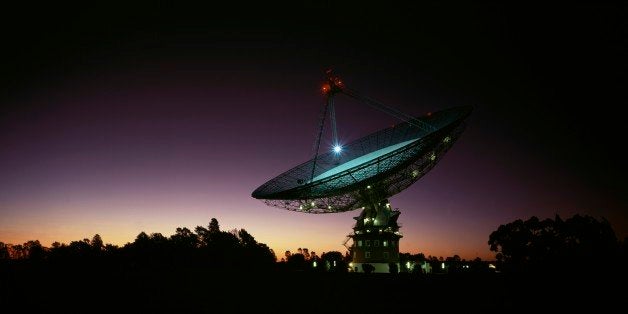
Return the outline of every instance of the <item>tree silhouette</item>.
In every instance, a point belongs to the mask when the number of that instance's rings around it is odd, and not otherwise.
[[[216,234],[220,232],[219,224],[216,218],[211,218],[208,230],[210,234]]]
[[[284,254],[285,261],[287,261],[290,257],[292,255],[291,251],[287,250],[286,250]]]
[[[99,234],[95,234],[92,239],[91,241],[91,245],[93,249],[97,252],[99,252],[103,250],[104,246],[103,241],[100,235]]]
[[[177,227],[175,233],[170,238],[170,240],[175,247],[185,249],[190,249],[198,247],[199,243],[199,236],[195,234],[187,228],[183,228]]]
[[[321,255],[321,260],[327,267],[329,272],[347,272],[347,265],[344,259],[344,255],[340,252],[336,251],[329,251],[331,252],[326,252]]]
[[[303,254],[299,253],[296,253],[292,254],[288,257],[287,262],[288,267],[292,270],[305,270],[306,268],[306,264],[305,259]]]
[[[196,227],[196,233],[185,227],[176,229],[173,235],[167,237],[160,233],[151,233],[150,235],[143,231],[138,234],[132,243],[128,243],[121,248],[115,245],[105,244],[99,234],[95,234],[91,240],[87,238],[77,241],[73,241],[68,245],[57,242],[52,243],[51,249],[44,248],[36,239],[19,245],[11,245],[0,242],[0,260],[21,259],[48,261],[57,266],[61,267],[84,268],[90,265],[101,267],[106,264],[109,268],[115,265],[137,269],[149,269],[149,271],[165,267],[198,267],[215,269],[248,270],[272,269],[276,261],[275,252],[265,244],[257,242],[254,236],[244,229],[235,229],[229,232],[221,231],[217,219],[212,218],[207,227]]]
[[[512,270],[537,269],[550,266],[560,269],[573,270],[574,261],[586,261],[593,263],[615,258],[617,253],[618,245],[616,237],[609,223],[604,219],[599,221],[592,217],[576,215],[564,221],[557,215],[555,220],[547,219],[541,221],[536,217],[532,217],[526,221],[519,219],[505,225],[500,225],[498,229],[490,234],[488,243],[492,251],[497,252],[496,258],[502,262],[507,269]]]
[[[198,226],[195,228],[195,232],[199,240],[199,245],[204,246],[206,246],[209,241],[209,233],[208,229],[202,226]]]
[[[196,226],[195,230],[203,246],[209,246],[213,242],[221,242],[221,237],[224,233],[221,233],[218,221],[216,218],[211,218],[210,222],[207,228],[200,226]]]
[[[152,245],[158,247],[162,247],[166,245],[168,241],[168,239],[160,233],[151,233],[150,237],[150,241]]]
[[[24,259],[28,257],[28,254],[23,245],[19,244],[11,246],[11,257],[14,259]]]
[[[238,232],[238,236],[242,245],[245,247],[256,247],[258,243],[257,242],[253,236],[248,233],[245,229],[240,229]]]
[[[9,249],[9,248],[5,243],[1,242],[0,243],[0,260],[7,260],[10,258]]]
[[[25,243],[23,247],[26,252],[26,257],[27,257],[32,260],[40,260],[44,259],[45,255],[45,252],[43,247],[38,240],[30,240]]]
[[[265,244],[263,243],[258,243],[258,247],[256,251],[255,261],[267,267],[274,264],[277,260],[276,253]]]
[[[118,252],[120,249],[117,245],[109,244],[105,244],[104,248],[104,252],[108,255],[112,255]]]
[[[92,250],[91,244],[90,244],[88,239],[83,239],[85,240],[77,241],[72,241],[68,246],[68,250],[70,255],[74,257],[86,257],[91,255],[89,254]]]
[[[137,246],[148,246],[150,242],[150,237],[143,231],[137,235],[135,240],[133,244],[134,244]]]

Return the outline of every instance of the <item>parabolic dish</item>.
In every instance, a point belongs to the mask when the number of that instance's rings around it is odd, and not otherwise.
[[[306,213],[328,213],[349,211],[370,205],[364,203],[369,199],[381,200],[398,193],[409,186],[429,171],[440,159],[464,130],[464,120],[471,114],[472,106],[461,106],[432,113],[373,133],[344,146],[340,154],[332,152],[322,154],[277,176],[262,185],[252,193],[253,198],[262,199],[269,205]],[[420,127],[421,124],[431,126],[430,128]]]

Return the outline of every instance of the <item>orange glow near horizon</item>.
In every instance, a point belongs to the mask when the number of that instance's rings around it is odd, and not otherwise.
[[[322,215],[310,215],[291,212],[269,207],[260,202],[252,200],[250,205],[266,212],[269,220],[259,221],[257,217],[235,216],[229,215],[229,211],[200,208],[192,214],[188,213],[183,220],[180,212],[169,210],[176,201],[161,203],[156,202],[144,204],[154,215],[143,216],[145,209],[128,205],[134,202],[129,200],[126,205],[113,202],[108,205],[83,203],[80,208],[64,207],[49,208],[46,215],[31,215],[26,219],[17,215],[7,215],[0,224],[0,241],[10,244],[21,244],[29,240],[39,240],[43,246],[50,247],[53,241],[68,244],[72,241],[79,241],[86,238],[91,239],[95,234],[99,234],[105,243],[121,246],[134,241],[139,232],[160,233],[166,236],[172,235],[177,227],[186,227],[193,231],[197,225],[207,226],[211,217],[217,218],[223,231],[243,228],[250,232],[258,242],[266,243],[274,251],[279,261],[286,251],[296,252],[298,248],[306,248],[320,256],[323,252],[338,251],[344,254],[346,250],[342,243],[351,230],[353,218],[359,211],[345,213]],[[448,257],[457,254],[466,259],[472,259],[478,256],[484,260],[493,259],[493,255],[487,250],[483,252],[468,251],[457,249],[447,250],[449,239],[439,239],[440,235],[416,233],[413,229],[400,229],[404,235],[400,242],[400,252],[413,254],[421,252],[427,255]],[[91,208],[91,211],[81,211],[82,206]]]

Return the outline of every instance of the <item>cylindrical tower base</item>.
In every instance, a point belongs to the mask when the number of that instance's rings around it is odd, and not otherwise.
[[[390,205],[386,199],[370,208],[364,208],[359,217],[353,217],[356,221],[353,234],[348,236],[354,241],[350,249],[352,260],[350,266],[353,272],[361,272],[396,273],[399,269],[399,241],[402,236],[399,230],[397,219],[400,213],[398,210],[391,210]]]

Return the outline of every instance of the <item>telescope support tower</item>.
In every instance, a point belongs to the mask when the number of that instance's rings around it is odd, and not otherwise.
[[[356,223],[353,229],[353,234],[347,236],[353,239],[353,243],[350,249],[352,260],[351,267],[354,272],[365,272],[364,264],[370,264],[373,268],[373,272],[384,273],[388,273],[400,269],[399,260],[399,241],[402,235],[399,231],[400,227],[397,221],[400,214],[398,209],[391,209],[391,206],[387,199],[377,202],[370,202],[370,205],[363,208],[359,216],[355,217]]]

